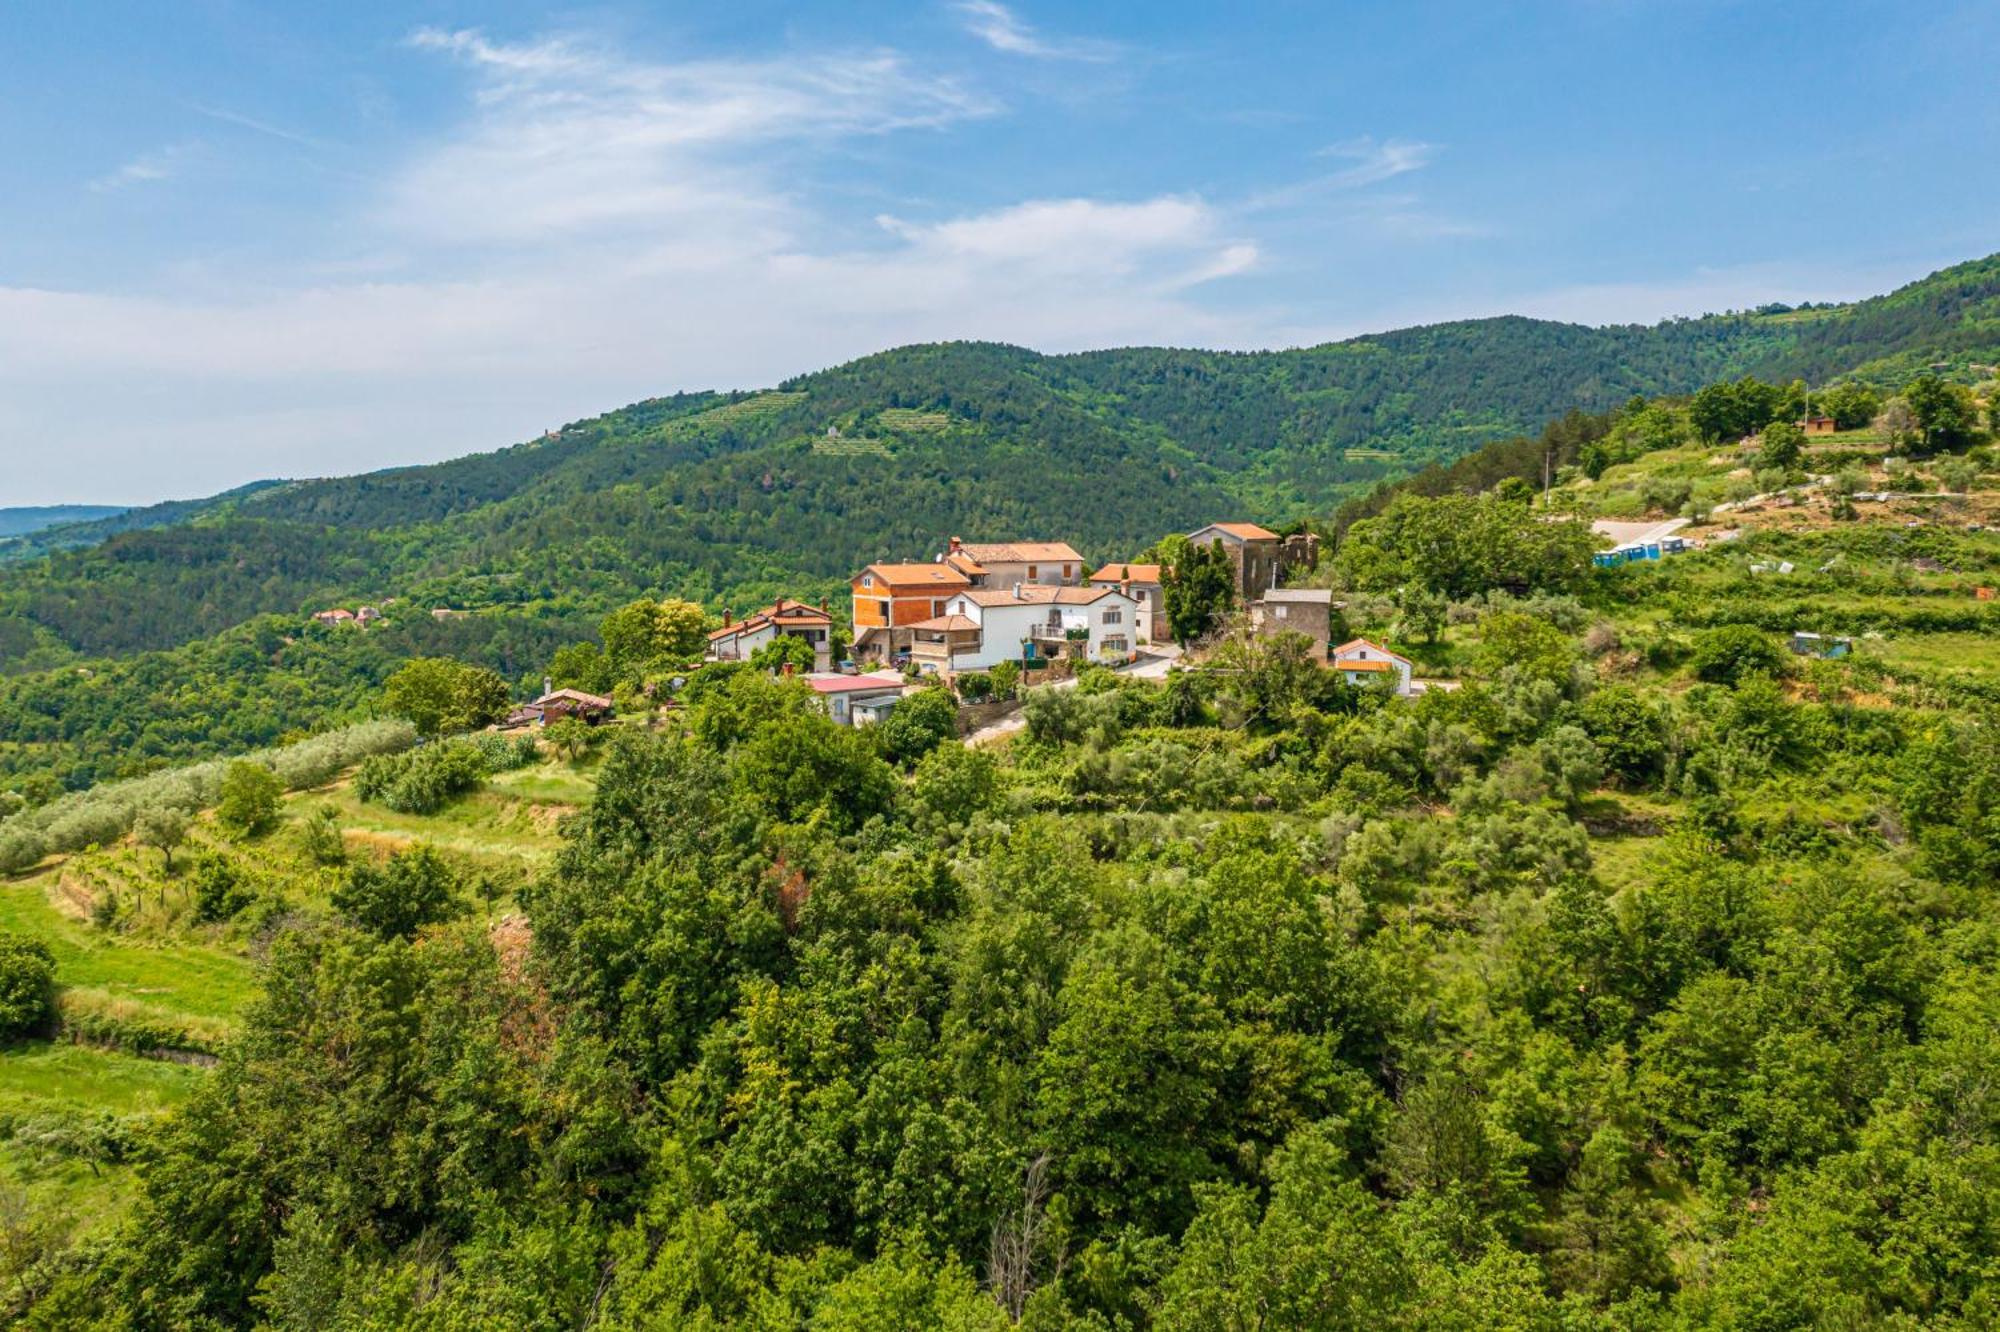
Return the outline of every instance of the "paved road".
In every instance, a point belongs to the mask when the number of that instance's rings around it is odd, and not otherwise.
[[[1136,662],[1119,669],[1122,674],[1141,679],[1164,679],[1180,653],[1178,648],[1168,645],[1161,645],[1141,654]],[[1025,715],[1019,710],[967,735],[962,743],[975,747],[991,743],[1021,730],[1025,725]],[[1074,676],[1054,682],[1049,688],[1073,688],[1077,681]]]

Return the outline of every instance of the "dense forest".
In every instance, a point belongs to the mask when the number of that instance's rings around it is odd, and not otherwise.
[[[684,394],[638,404],[499,452],[351,478],[251,485],[226,495],[43,530],[0,547],[0,672],[178,646],[267,614],[394,596],[436,605],[526,608],[571,597],[598,611],[645,590],[715,602],[738,595],[823,594],[868,558],[928,558],[947,536],[1061,535],[1093,559],[1129,557],[1162,534],[1228,514],[1280,523],[1327,512],[1383,481],[1455,459],[1574,411],[1607,412],[1633,396],[1681,393],[1744,373],[1817,382],[1848,372],[1890,388],[1935,362],[1966,378],[2000,357],[2000,258],[1968,263],[1858,305],[1711,316],[1640,327],[1591,328],[1516,318],[1441,324],[1296,351],[1236,354],[1140,349],[1052,357],[990,344],[908,347],[793,380],[766,394]]]

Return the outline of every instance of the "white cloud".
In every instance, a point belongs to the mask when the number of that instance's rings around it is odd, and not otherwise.
[[[1007,6],[995,0],[959,0],[953,7],[960,15],[967,31],[996,50],[1009,54],[1035,58],[1103,62],[1115,57],[1117,49],[1108,43],[1082,40],[1051,40],[1040,35]]]
[[[1355,164],[1329,178],[1333,183],[1350,187],[1366,186],[1424,168],[1435,158],[1439,149],[1431,143],[1393,138],[1378,142],[1371,136],[1361,136],[1326,147],[1319,155],[1352,160]]]
[[[175,176],[184,162],[199,146],[194,144],[178,144],[167,146],[141,155],[123,164],[116,169],[90,182],[89,188],[97,193],[112,192],[132,186],[165,181]]]
[[[760,150],[937,127],[998,109],[991,100],[946,77],[918,71],[896,52],[840,53],[764,61],[637,62],[563,38],[513,44],[492,42],[476,31],[421,30],[411,38],[413,47],[450,54],[473,69],[477,82],[473,120],[458,136],[418,153],[400,175],[385,204],[385,223],[444,240],[517,242],[609,227],[661,231],[694,228],[731,237],[770,233],[787,193],[754,159]]]

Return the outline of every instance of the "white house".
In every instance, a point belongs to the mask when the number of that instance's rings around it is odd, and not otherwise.
[[[1410,661],[1366,639],[1355,639],[1332,649],[1332,668],[1342,674],[1348,684],[1363,685],[1382,678],[1393,671],[1395,678],[1395,692],[1400,696],[1408,696],[1412,691],[1411,683],[1413,667]]]
[[[867,674],[811,673],[804,677],[836,723],[843,725],[862,724],[879,720],[902,695],[907,683],[899,671],[881,671]]]
[[[1005,661],[1061,657],[1115,664],[1132,661],[1143,630],[1143,605],[1136,597],[1111,587],[1091,587],[1019,585],[1005,589],[975,588],[950,596],[941,616],[913,625],[912,661],[920,670],[954,672],[986,669]]]

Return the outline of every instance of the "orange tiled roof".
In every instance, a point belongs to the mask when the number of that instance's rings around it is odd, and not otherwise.
[[[876,563],[865,567],[863,575],[871,573],[892,588],[907,587],[965,587],[968,581],[954,569],[939,563]]]
[[[1401,662],[1405,665],[1410,665],[1408,660],[1367,639],[1355,639],[1334,648],[1332,654],[1341,669],[1349,669],[1348,664],[1339,660],[1353,650],[1367,649],[1379,654],[1385,659]]]
[[[1158,564],[1114,563],[1105,566],[1091,576],[1089,582],[1113,584],[1128,580],[1139,583],[1160,583],[1162,579],[1162,567]]]
[[[913,630],[938,631],[967,631],[980,629],[980,625],[969,617],[955,614],[935,617],[908,625],[903,627]]]
[[[1081,556],[1066,542],[998,542],[994,543],[961,543],[958,552],[978,563],[1023,563],[1062,562],[1081,563]]]
[[[1370,660],[1348,660],[1335,662],[1335,668],[1342,671],[1359,672],[1387,672],[1395,669],[1389,660]]]
[[[1242,540],[1280,540],[1277,534],[1256,524],[1244,522],[1215,522],[1207,526],[1236,537]]]

